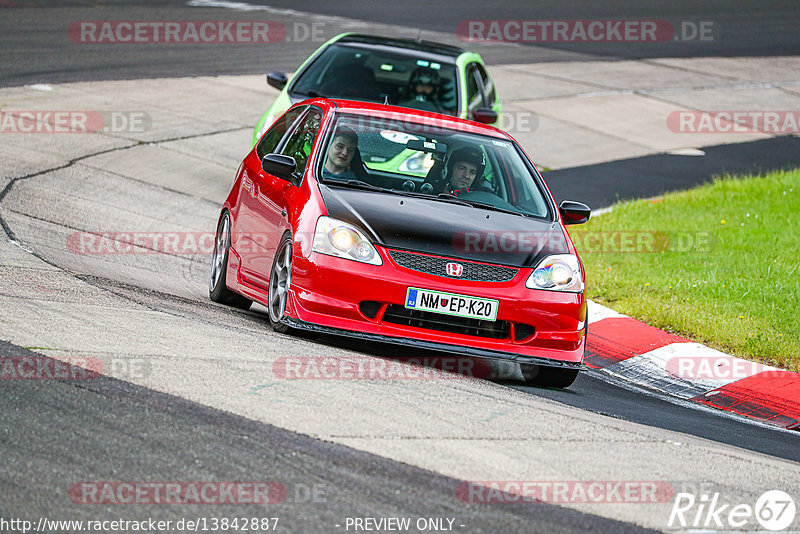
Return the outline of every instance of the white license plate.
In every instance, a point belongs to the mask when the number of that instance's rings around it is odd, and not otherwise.
[[[496,321],[498,307],[498,300],[480,298],[410,287],[408,287],[406,297],[405,308],[440,313],[450,315],[490,321]]]

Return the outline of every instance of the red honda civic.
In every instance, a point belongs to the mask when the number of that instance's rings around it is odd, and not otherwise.
[[[558,207],[537,169],[512,137],[496,128],[439,114],[368,103],[318,98],[298,103],[277,120],[245,158],[219,216],[210,280],[210,296],[213,301],[247,309],[254,300],[268,307],[270,325],[278,332],[302,330],[348,336],[470,356],[518,362],[527,382],[554,387],[569,387],[583,366],[587,319],[583,266],[563,225],[586,222],[591,210],[584,204],[565,200]]]

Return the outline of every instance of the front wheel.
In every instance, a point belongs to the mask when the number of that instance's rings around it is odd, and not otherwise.
[[[557,388],[566,388],[573,384],[579,373],[579,369],[567,369],[556,367],[550,367],[531,364],[520,364],[520,366],[525,383],[530,385]]]
[[[230,218],[229,213],[225,211],[219,222],[216,235],[211,267],[209,285],[209,296],[212,301],[246,310],[250,308],[252,301],[228,289],[226,283],[226,276],[230,245]]]
[[[282,239],[275,256],[270,276],[268,296],[268,304],[269,320],[272,327],[276,332],[285,333],[289,331],[290,327],[282,322],[285,312],[288,297],[288,293],[291,283],[292,255],[293,246],[291,237],[286,233]]]

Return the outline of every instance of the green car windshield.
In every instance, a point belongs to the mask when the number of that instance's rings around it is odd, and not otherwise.
[[[406,54],[342,44],[334,44],[325,49],[313,62],[291,85],[290,94],[294,97],[311,97],[320,96],[383,103],[388,100],[389,104],[454,115],[458,114],[458,95],[457,72],[455,64],[423,57],[410,51]]]
[[[317,175],[322,183],[345,187],[353,187],[383,193],[418,196],[446,202],[458,202],[482,208],[552,220],[552,206],[534,169],[521,150],[510,140],[478,135],[464,131],[440,127],[423,122],[413,122],[417,118],[404,114],[388,117],[348,114],[341,114],[331,126],[332,132],[322,150]],[[467,177],[459,176],[461,170]]]

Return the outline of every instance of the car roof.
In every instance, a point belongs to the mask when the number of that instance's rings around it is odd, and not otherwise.
[[[419,52],[430,53],[451,58],[455,58],[468,51],[459,47],[444,44],[430,41],[410,39],[408,38],[392,38],[373,35],[361,34],[345,34],[335,43],[343,43],[364,45],[368,47],[383,47],[400,48]]]
[[[509,141],[514,141],[510,135],[503,131],[491,126],[447,115],[401,107],[361,101],[320,98],[305,100],[302,104],[324,103],[324,107],[335,107],[337,112],[365,115],[393,120],[401,120],[407,116],[413,123],[415,118],[421,118],[423,123],[427,125],[481,135],[485,135]]]

